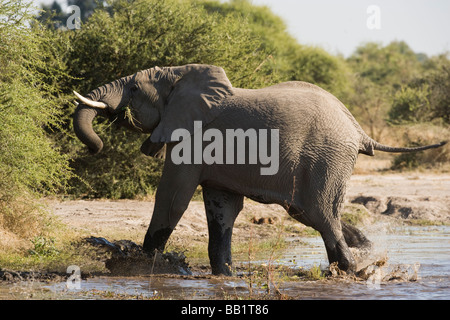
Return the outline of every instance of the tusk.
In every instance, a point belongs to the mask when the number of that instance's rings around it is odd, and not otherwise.
[[[75,91],[73,91],[73,92],[78,99],[83,103],[91,107],[95,108],[104,109],[108,107],[107,104],[104,103],[99,101],[94,101],[84,97]]]

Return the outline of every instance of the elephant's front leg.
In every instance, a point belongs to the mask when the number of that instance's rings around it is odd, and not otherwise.
[[[155,197],[155,205],[151,221],[144,240],[143,249],[148,253],[152,254],[155,249],[163,251],[166,244],[169,238],[183,214],[187,208],[192,197],[198,185],[198,179],[201,168],[197,166],[189,165],[175,165],[167,159],[166,160],[163,172]]]
[[[231,266],[232,262],[231,251],[231,241],[234,222],[237,216],[243,207],[243,196],[225,191],[219,190],[209,187],[203,187],[203,195],[208,223],[209,239],[208,252],[213,275],[217,275],[222,274],[227,275],[231,275]]]

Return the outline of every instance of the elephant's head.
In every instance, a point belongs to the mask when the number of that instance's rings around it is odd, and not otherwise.
[[[141,149],[144,153],[151,155],[154,144],[160,146],[172,141],[171,137],[174,130],[180,128],[186,129],[193,135],[194,121],[201,121],[206,124],[212,121],[220,112],[220,101],[225,97],[231,94],[231,85],[223,69],[218,67],[205,65],[185,65],[187,66],[161,68],[157,67],[141,71],[129,76],[117,80],[93,90],[84,97],[74,92],[80,102],[74,114],[74,130],[77,136],[89,149],[93,154],[101,151],[103,143],[93,129],[92,122],[97,115],[113,118],[123,125],[145,133],[151,133],[150,138],[145,141]]]

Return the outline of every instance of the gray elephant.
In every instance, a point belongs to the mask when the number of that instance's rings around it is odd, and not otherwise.
[[[92,91],[84,97],[75,92],[80,103],[74,114],[74,129],[77,136],[94,154],[102,150],[102,141],[93,130],[92,121],[97,115],[114,118],[126,126],[150,135],[140,149],[145,155],[156,156],[165,145],[166,154],[163,172],[157,191],[153,215],[143,243],[143,249],[151,254],[155,249],[163,250],[168,239],[187,207],[198,185],[202,186],[209,233],[208,251],[213,274],[230,274],[232,229],[236,218],[243,207],[244,196],[262,203],[275,203],[283,206],[292,217],[320,232],[326,248],[329,262],[337,262],[340,269],[352,271],[357,267],[349,247],[370,247],[370,241],[356,228],[340,220],[346,186],[359,153],[374,156],[374,150],[389,152],[409,152],[439,147],[445,143],[413,148],[396,148],[383,145],[368,137],[345,106],[331,94],[316,86],[305,82],[287,82],[260,89],[233,88],[223,69],[215,66],[190,64],[185,66],[147,69],[104,85]],[[133,117],[124,115],[127,106]],[[233,139],[242,143],[230,145]],[[235,136],[228,140],[231,131]]]

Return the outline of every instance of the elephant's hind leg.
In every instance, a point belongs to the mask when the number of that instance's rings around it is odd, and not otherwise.
[[[328,258],[330,264],[336,262],[338,263],[338,267],[342,270],[347,270],[352,271],[356,269],[356,263],[347,243],[346,238],[342,230],[341,224],[339,219],[333,217],[332,213],[326,213],[326,211],[331,209],[327,207],[322,209],[318,206],[311,207],[306,210],[299,209],[296,205],[291,205],[288,209],[289,215],[298,221],[319,231],[324,242]],[[328,220],[324,218],[328,216]]]
[[[217,275],[222,274],[227,275],[231,275],[231,265],[232,261],[231,252],[231,241],[234,222],[237,216],[243,207],[243,196],[209,187],[203,187],[203,195],[207,219],[208,224],[209,238],[208,252],[213,275]]]
[[[338,225],[340,222],[338,221],[334,223],[328,227],[326,227],[320,232],[324,242],[327,253],[328,259],[330,264],[337,262],[337,266],[342,270],[351,272],[356,270],[356,262],[352,254],[346,241],[343,233]],[[336,226],[331,226],[334,224]]]

